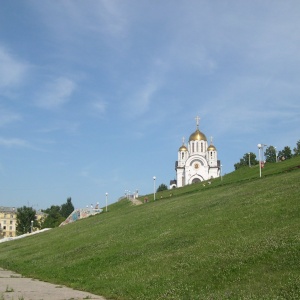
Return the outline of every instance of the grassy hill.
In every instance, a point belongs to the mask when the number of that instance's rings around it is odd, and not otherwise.
[[[153,195],[147,195],[151,202],[134,207],[125,199],[108,207],[110,211],[72,224],[24,239],[0,244],[0,266],[20,273],[24,275],[102,295],[109,299],[300,299],[300,157],[283,162],[265,165],[260,179],[258,167],[244,168],[212,181],[211,185],[200,183],[173,190],[158,193],[154,202]]]

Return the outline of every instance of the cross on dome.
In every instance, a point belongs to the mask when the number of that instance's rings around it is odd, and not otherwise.
[[[210,144],[213,144],[213,137],[211,135],[211,139]]]
[[[185,139],[186,138],[182,137],[182,142],[184,146],[185,140]]]
[[[199,125],[200,117],[198,116],[195,118],[196,122],[196,128],[199,129]]]

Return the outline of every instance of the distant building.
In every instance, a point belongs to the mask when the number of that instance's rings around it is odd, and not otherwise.
[[[36,216],[35,214],[36,219],[38,222],[40,226],[42,225],[48,215],[49,214],[47,214],[43,212],[41,211],[43,210],[40,210],[36,211]],[[38,228],[34,228],[34,231],[39,230]]]
[[[16,211],[15,207],[6,207],[0,206],[0,238],[9,237],[15,237],[16,235]]]
[[[13,237],[17,236],[16,230],[17,222],[17,208],[13,207],[6,207],[0,206],[0,239],[6,237]],[[39,211],[36,212],[36,219],[39,223],[39,225],[41,225],[46,217],[48,215],[46,214],[39,210]],[[37,228],[33,228],[34,231],[40,230]]]
[[[181,146],[178,151],[178,159],[175,164],[176,180],[170,180],[170,189],[173,188],[180,187],[194,183],[219,177],[220,175],[220,162],[217,158],[217,149],[213,144],[212,137],[209,145],[208,146],[206,135],[199,130],[199,122],[200,118],[196,116],[196,131],[191,134],[189,138],[188,144],[186,147],[183,137],[183,142]]]

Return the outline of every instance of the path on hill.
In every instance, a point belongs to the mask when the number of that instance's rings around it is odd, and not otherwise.
[[[143,202],[133,197],[130,197],[129,199],[132,203],[134,205],[139,205],[143,204]]]
[[[6,270],[0,268],[0,299],[9,300],[17,299],[32,300],[66,300],[71,299],[75,300],[90,299],[106,300],[103,297],[86,292],[71,289],[64,286],[58,285],[53,284],[29,278],[22,277],[22,275]]]

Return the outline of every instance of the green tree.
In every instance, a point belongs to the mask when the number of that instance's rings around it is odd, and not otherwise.
[[[74,211],[74,207],[72,203],[71,197],[68,197],[66,203],[62,204],[61,206],[53,205],[49,208],[45,210],[42,211],[47,214],[47,216],[42,224],[42,228],[52,228],[57,227]]]
[[[61,216],[64,216],[62,217],[66,218],[74,211],[74,207],[72,203],[71,197],[70,196],[67,200],[67,202],[61,206],[60,212]]]
[[[270,145],[271,146],[267,147],[264,153],[266,160],[266,162],[276,162],[276,150],[274,146]]]
[[[257,165],[258,163],[257,159],[256,161],[256,155],[252,152],[248,152],[250,153],[245,153],[243,157],[242,157],[238,163],[234,164],[234,166],[235,170],[236,170],[244,166],[249,166],[249,157],[250,159],[250,166]]]
[[[235,163],[234,166],[235,171],[236,170],[242,167],[242,166],[244,166],[239,163]]]
[[[31,232],[31,225],[32,227],[32,224],[34,228],[39,228],[40,225],[36,219],[36,212],[32,207],[28,207],[24,206],[22,207],[17,209],[17,212],[16,217],[17,223],[16,230],[18,235],[20,235],[26,233]],[[33,224],[32,223],[33,220]]]
[[[157,187],[157,192],[162,192],[160,191],[168,190],[168,187],[164,184],[160,184],[158,188]]]
[[[296,146],[293,150],[294,152],[294,156],[296,156],[300,155],[300,139],[296,144]]]
[[[283,150],[279,151],[278,156],[281,159],[288,159],[292,158],[292,152],[289,146],[285,146]]]
[[[52,205],[51,207],[45,210],[42,211],[47,214],[47,216],[41,226],[43,228],[51,228],[58,227],[65,219],[60,213],[61,207],[59,206]]]

